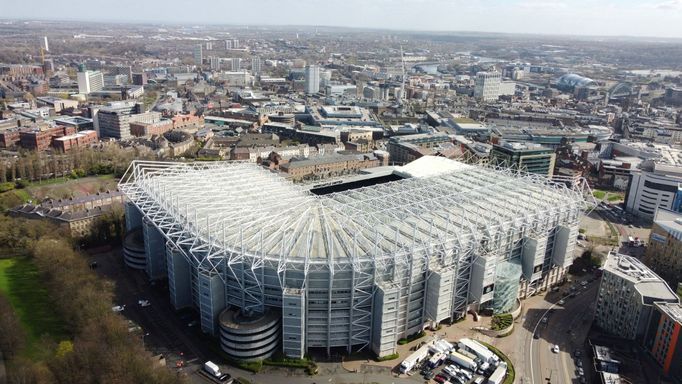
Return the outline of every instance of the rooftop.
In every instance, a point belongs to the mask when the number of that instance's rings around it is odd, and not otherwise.
[[[670,318],[679,323],[682,323],[682,306],[680,303],[675,303],[661,302],[655,304],[660,308],[663,313],[667,314]]]
[[[654,223],[658,225],[667,232],[675,238],[680,241],[682,241],[682,213],[679,213],[661,208],[659,208],[656,212]]]
[[[604,268],[605,271],[612,273],[632,283],[637,291],[640,293],[645,303],[659,300],[678,301],[679,299],[673,290],[656,274],[637,258],[619,253],[610,253],[607,258]]]
[[[269,263],[304,262],[306,268],[324,268],[337,263],[388,262],[402,255],[413,254],[434,244],[448,243],[447,247],[467,248],[479,243],[481,236],[496,236],[514,226],[525,226],[546,218],[549,212],[571,212],[577,216],[586,206],[582,190],[569,188],[535,175],[521,175],[511,171],[464,165],[450,160],[452,166],[444,166],[444,161],[427,158],[417,160],[407,168],[407,173],[415,177],[319,196],[279,175],[248,162],[206,162],[184,163],[135,161],[121,180],[119,188],[162,229],[171,225],[182,230],[173,232],[180,239],[192,238],[227,251],[237,249],[248,257],[258,257]],[[436,169],[421,170],[432,166],[439,161]]]

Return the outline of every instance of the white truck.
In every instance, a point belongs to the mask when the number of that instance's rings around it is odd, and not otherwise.
[[[501,364],[501,365],[496,368],[496,369],[487,380],[487,384],[501,384],[504,380],[506,376],[506,364]]]
[[[406,373],[410,371],[420,362],[429,356],[429,347],[432,346],[432,343],[428,343],[420,348],[405,359],[400,365],[400,373]]]
[[[475,372],[477,368],[477,364],[471,359],[457,352],[451,352],[448,356],[448,360],[453,362],[462,367]]]
[[[458,347],[474,354],[479,358],[480,358],[482,362],[486,362],[495,365],[500,359],[491,351],[486,347],[479,343],[471,339],[467,338],[462,338],[458,343]]]

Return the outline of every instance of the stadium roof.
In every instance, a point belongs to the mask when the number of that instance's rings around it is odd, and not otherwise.
[[[309,268],[332,268],[336,265],[362,262],[389,263],[397,257],[414,257],[421,251],[434,246],[463,251],[480,245],[483,238],[492,238],[508,231],[512,227],[549,228],[558,216],[576,218],[586,206],[584,184],[568,188],[565,183],[555,183],[536,175],[520,175],[513,172],[466,165],[447,159],[448,165],[438,164],[444,160],[425,157],[402,169],[405,179],[319,196],[253,163],[237,162],[204,162],[182,163],[134,161],[118,186],[175,244],[185,244],[210,255],[250,257],[274,264],[292,263]],[[438,167],[443,171],[435,172],[429,167]]]

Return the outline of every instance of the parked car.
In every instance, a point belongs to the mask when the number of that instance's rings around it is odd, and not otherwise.
[[[138,304],[142,307],[147,307],[151,305],[150,301],[149,300],[141,299],[139,301],[138,299]]]
[[[552,352],[555,353],[559,353],[560,350],[558,345],[555,344],[552,348]]]
[[[565,301],[566,300],[562,299],[558,301],[558,305],[562,305],[562,307],[565,303]]]
[[[113,312],[121,312],[125,309],[125,305],[116,305],[118,306],[113,306],[112,309]]]

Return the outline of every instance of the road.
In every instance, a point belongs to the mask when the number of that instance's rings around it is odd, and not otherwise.
[[[547,301],[527,315],[531,327],[524,328],[524,343],[527,354],[525,361],[528,383],[538,383],[567,384],[578,383],[575,364],[571,354],[576,349],[583,350],[585,340],[587,336],[592,319],[599,281],[596,279],[583,288],[575,281],[574,285],[578,286],[575,298],[567,298],[568,286],[564,289],[564,293],[554,296],[555,302]],[[560,351],[557,355],[551,351],[553,345],[559,345]],[[561,297],[567,301],[563,307],[556,304]],[[538,339],[532,338],[535,331],[539,335]],[[541,320],[546,317],[547,323]]]

